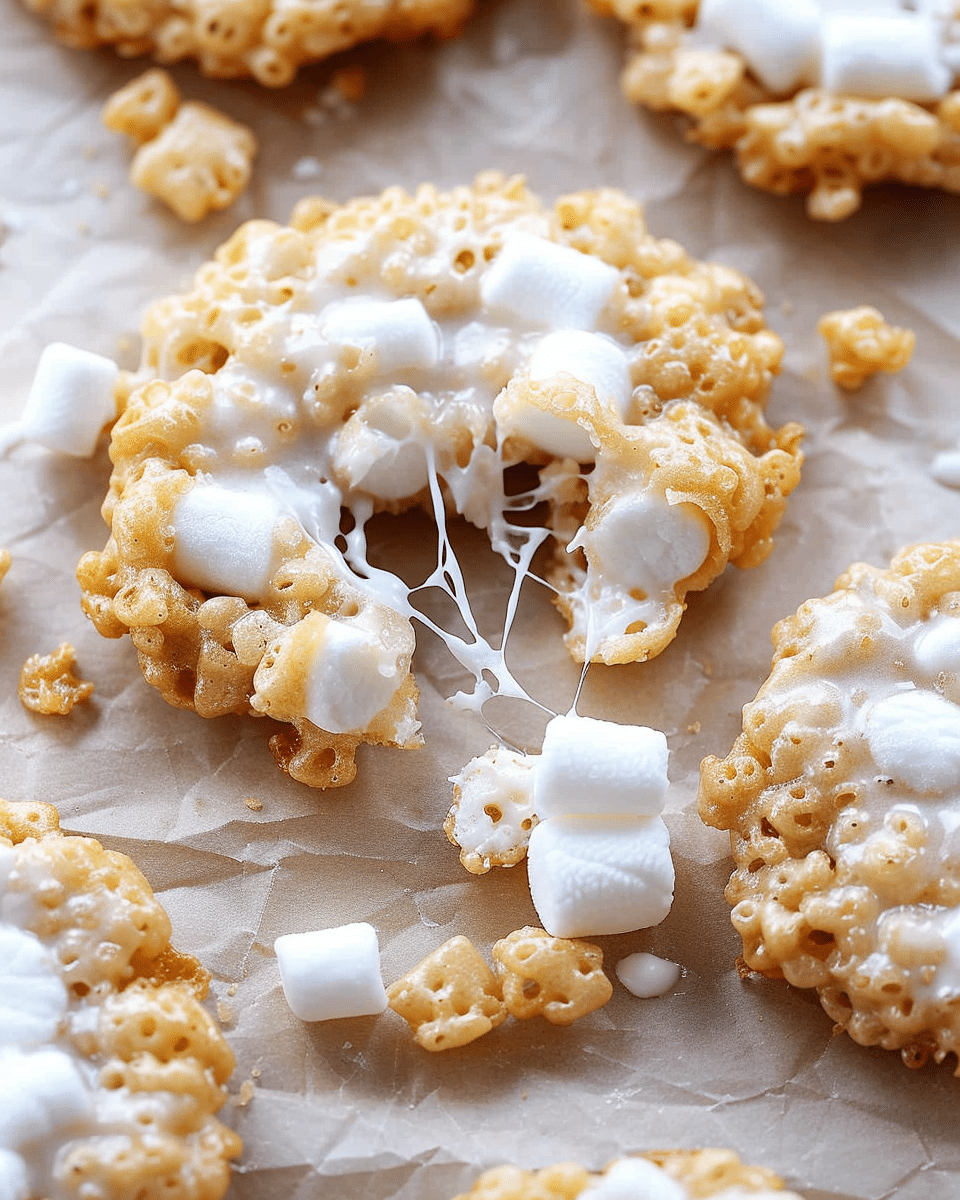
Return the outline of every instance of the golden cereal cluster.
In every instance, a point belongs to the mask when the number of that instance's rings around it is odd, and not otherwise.
[[[818,88],[806,87],[787,99],[777,99],[758,82],[739,53],[689,46],[684,35],[696,20],[697,2],[630,3],[619,0],[586,0],[601,15],[618,16],[630,26],[630,50],[621,85],[627,98],[657,111],[682,111],[690,120],[686,137],[711,149],[732,149],[745,182],[777,194],[808,193],[807,209],[811,218],[834,221],[846,218],[860,206],[863,187],[886,180],[960,192],[960,90],[951,92],[939,102],[922,105],[894,98],[866,99],[834,94]]]
[[[71,644],[63,642],[50,655],[36,654],[29,656],[21,669],[18,685],[18,694],[23,705],[30,711],[44,715],[68,715],[76,705],[87,700],[95,690],[93,683],[81,680],[74,674],[75,650]]]
[[[734,1152],[720,1149],[648,1151],[640,1156],[663,1170],[670,1178],[684,1186],[691,1200],[699,1200],[721,1195],[789,1200],[801,1200],[797,1193],[783,1190],[783,1182],[771,1169],[743,1164]],[[498,1167],[484,1173],[469,1192],[457,1196],[453,1200],[573,1200],[601,1182],[605,1173],[592,1173],[575,1163],[563,1163],[534,1171],[508,1166]]]
[[[249,129],[202,102],[181,103],[178,91],[169,73],[158,68],[144,73],[110,96],[101,116],[106,127],[127,135],[137,149],[130,170],[131,181],[142,190],[164,201],[183,221],[195,222],[211,211],[226,208],[239,197],[249,180],[257,140]]]
[[[849,310],[838,310],[825,314],[818,323],[818,331],[826,341],[831,362],[831,377],[838,386],[848,390],[855,390],[876,372],[894,373],[904,368],[910,360],[915,346],[916,337],[912,330],[889,325],[878,310],[870,306],[860,306]]]
[[[27,7],[48,22],[59,40],[75,49],[111,45],[124,57],[149,54],[164,65],[194,58],[204,74],[217,78],[253,77],[264,86],[277,87],[290,83],[302,65],[323,59],[369,39],[409,40],[429,33],[445,38],[456,36],[474,8],[474,0],[335,0],[176,0],[91,0],[23,0]]]
[[[899,1050],[910,1067],[960,1051],[960,1013],[955,1005],[940,1001],[931,983],[947,952],[939,929],[960,904],[960,881],[935,815],[925,817],[939,801],[925,795],[922,805],[908,783],[886,776],[873,760],[859,721],[877,695],[903,694],[919,688],[958,702],[957,677],[953,669],[919,668],[911,655],[933,620],[955,620],[960,606],[960,542],[918,545],[898,553],[887,570],[856,563],[839,579],[832,595],[808,601],[773,629],[773,670],[754,701],[743,707],[743,731],[726,758],[708,757],[702,764],[698,809],[705,823],[730,831],[736,866],[726,891],[748,968],[799,987],[816,987],[825,1011],[859,1043]]]
[[[491,950],[496,970],[492,971],[471,941],[461,934],[445,942],[387,989],[389,1006],[408,1022],[418,1043],[429,1051],[442,1051],[466,1045],[503,1023],[509,1015],[521,1020],[540,1015],[553,1024],[566,1025],[607,1003],[613,988],[602,969],[603,951],[586,941],[557,938],[536,927],[525,927],[496,942]]]
[[[58,963],[72,1003],[67,1020],[70,1047],[93,1064],[108,1127],[66,1137],[52,1170],[63,1195],[111,1200],[220,1200],[229,1184],[229,1159],[240,1153],[240,1138],[213,1117],[226,1100],[225,1084],[233,1069],[233,1056],[216,1024],[201,1004],[210,978],[194,957],[180,954],[170,946],[170,922],[142,874],[126,855],[106,850],[93,838],[62,835],[56,810],[51,805],[0,801],[0,845],[15,846],[16,855],[6,885],[6,896],[22,917],[22,927],[36,935]],[[73,1006],[97,1009],[97,1020],[69,1024]]]

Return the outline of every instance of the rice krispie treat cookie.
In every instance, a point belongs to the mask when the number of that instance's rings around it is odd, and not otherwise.
[[[708,824],[730,830],[736,866],[726,892],[748,967],[800,987],[816,987],[826,1012],[859,1043],[897,1049],[911,1067],[960,1051],[960,852],[957,797],[960,786],[960,542],[918,545],[901,552],[886,570],[857,563],[840,578],[832,595],[808,601],[773,630],[774,654],[771,674],[754,701],[744,707],[743,732],[726,758],[703,762],[698,811]]]
[[[810,217],[839,221],[858,209],[863,187],[886,179],[960,192],[960,91],[956,88],[960,56],[957,0],[935,0],[919,5],[905,0],[839,5],[829,0],[656,0],[638,5],[630,0],[587,0],[598,13],[618,16],[630,26],[630,53],[621,83],[626,97],[653,109],[678,111],[690,118],[687,137],[712,149],[733,149],[742,176],[751,185],[779,194],[807,192]]]
[[[302,65],[321,60],[364,41],[380,37],[402,42],[428,34],[446,38],[456,36],[474,8],[474,0],[340,0],[315,4],[308,0],[132,0],[95,0],[82,6],[69,0],[24,0],[25,6],[50,24],[59,41],[73,48],[111,46],[124,57],[150,54],[163,65],[194,58],[204,74],[217,78],[252,77],[272,88],[289,84]]]
[[[226,1099],[225,1086],[234,1060],[216,1024],[201,1005],[209,977],[197,961],[170,947],[170,922],[138,868],[125,855],[104,850],[93,838],[62,835],[53,806],[0,801],[0,1194],[13,1200],[48,1197],[107,1200],[218,1200],[230,1182],[228,1159],[240,1153],[240,1139],[213,1117]]]
[[[412,747],[421,742],[411,662],[414,617],[437,633],[476,684],[453,701],[475,711],[493,694],[526,695],[507,667],[505,649],[519,591],[539,547],[550,547],[543,572],[569,627],[566,642],[575,660],[637,662],[659,653],[675,635],[690,590],[704,588],[731,562],[746,568],[762,562],[800,470],[799,425],[770,429],[763,412],[782,344],[764,325],[758,289],[736,271],[690,259],[677,244],[648,235],[638,206],[618,191],[577,192],[546,208],[519,180],[490,173],[445,194],[426,184],[411,195],[397,188],[341,205],[317,199],[300,203],[289,226],[250,221],[199,271],[193,291],[155,304],[145,319],[142,367],[128,380],[111,447],[114,470],[103,512],[112,532],[103,552],[87,554],[78,567],[85,609],[105,636],[131,635],[145,676],[169,702],[208,716],[254,711],[287,724],[271,743],[279,763],[296,778],[321,788],[350,782],[360,742]],[[437,568],[421,586],[445,590],[461,612],[468,634],[454,634],[419,612],[414,588],[367,560],[365,525],[374,512],[398,512],[425,506],[437,522]],[[477,628],[445,523],[454,512],[483,529],[516,578],[501,638],[488,643]],[[523,462],[540,469],[530,491],[509,495],[504,473]],[[546,525],[519,525],[512,515],[539,505]]]
[[[784,1190],[783,1181],[770,1169],[743,1164],[734,1152],[726,1150],[704,1149],[647,1152],[641,1155],[615,1160],[601,1173],[592,1173],[574,1163],[562,1163],[535,1172],[510,1166],[495,1168],[484,1173],[469,1192],[457,1196],[453,1200],[576,1200],[621,1200],[626,1196],[656,1197],[660,1200],[699,1200],[710,1197],[726,1197],[730,1200],[752,1197],[756,1200],[801,1200],[797,1193]]]

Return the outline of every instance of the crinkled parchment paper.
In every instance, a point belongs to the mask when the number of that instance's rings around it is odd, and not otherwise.
[[[228,1117],[247,1143],[232,1190],[237,1199],[446,1200],[488,1166],[508,1160],[531,1166],[574,1157],[597,1169],[615,1155],[650,1147],[724,1145],[776,1169],[809,1197],[930,1198],[959,1194],[960,1162],[956,1115],[960,1086],[946,1068],[910,1073],[895,1055],[836,1038],[814,998],[781,984],[736,976],[737,944],[721,894],[727,873],[725,837],[700,827],[692,807],[701,756],[726,752],[739,729],[739,711],[767,674],[770,626],[809,596],[824,594],[851,560],[882,563],[903,543],[960,534],[960,497],[929,477],[930,457],[960,436],[956,380],[960,367],[960,200],[891,188],[869,193],[862,212],[838,228],[808,223],[799,200],[779,200],[744,188],[728,161],[682,143],[672,120],[632,111],[616,90],[623,30],[589,16],[575,0],[490,0],[457,43],[366,47],[336,60],[364,64],[370,87],[362,102],[339,114],[319,99],[333,66],[319,65],[284,92],[202,80],[189,65],[175,72],[184,95],[210,101],[253,126],[262,144],[252,188],[233,209],[190,229],[126,184],[127,145],[98,124],[106,95],[143,68],[138,63],[62,49],[14,0],[0,0],[0,348],[0,404],[5,420],[18,414],[40,348],[58,338],[134,363],[139,314],[151,299],[178,288],[241,220],[258,214],[283,220],[297,198],[315,191],[340,199],[395,183],[452,185],[489,166],[525,173],[544,197],[599,184],[620,186],[645,202],[652,231],[750,273],[767,293],[769,322],[787,339],[786,368],[772,395],[771,420],[806,424],[808,462],[770,560],[754,572],[733,571],[691,604],[677,641],[653,664],[590,671],[580,711],[664,728],[672,747],[670,824],[678,873],[676,906],[660,928],[602,941],[608,965],[641,948],[681,962],[685,975],[673,995],[641,1002],[618,986],[610,1005],[569,1029],[513,1021],[463,1050],[430,1056],[417,1047],[397,1015],[303,1027],[284,1007],[271,946],[277,934],[365,919],[378,927],[388,982],[453,933],[467,933],[482,947],[534,918],[522,867],[469,878],[439,828],[450,801],[446,778],[492,741],[486,728],[443,703],[463,682],[441,645],[425,635],[416,661],[428,744],[419,752],[362,751],[359,781],[340,791],[316,793],[279,773],[268,754],[266,721],[200,718],[168,708],[141,679],[130,643],[102,641],[79,612],[74,562],[106,537],[98,510],[110,469],[104,444],[88,464],[22,446],[0,463],[0,539],[15,559],[0,592],[0,771],[4,796],[57,802],[65,824],[135,856],[172,914],[178,945],[204,958],[239,1062]],[[832,389],[814,324],[823,310],[871,302],[919,335],[914,364],[848,398]],[[579,675],[559,646],[560,623],[545,595],[530,587],[511,655],[541,700],[565,709]],[[21,662],[70,639],[96,696],[66,719],[28,715],[14,694]],[[506,593],[505,573],[472,530],[458,535],[485,626],[496,630]],[[431,538],[424,516],[377,524],[411,571],[426,570]],[[526,713],[494,717],[534,741]]]

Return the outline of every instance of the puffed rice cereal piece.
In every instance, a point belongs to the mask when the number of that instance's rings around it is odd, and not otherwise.
[[[68,715],[77,704],[85,702],[95,691],[93,683],[81,680],[74,674],[75,650],[71,644],[64,642],[59,645],[55,651],[48,655],[34,654],[27,659],[20,672],[18,694],[24,707],[33,712],[45,715]]]
[[[471,1042],[501,1024],[508,1015],[500,990],[500,983],[470,940],[458,934],[442,945],[387,989],[389,1006],[408,1022],[419,1045],[430,1051],[448,1050]]]
[[[600,948],[586,941],[553,937],[537,927],[524,927],[493,944],[492,954],[507,1010],[517,1020],[541,1015],[552,1024],[567,1025],[607,1003],[613,993],[612,985],[603,971],[603,954]]]
[[[831,362],[831,376],[836,385],[854,391],[876,372],[896,373],[907,365],[914,350],[916,338],[912,330],[889,325],[878,310],[870,306],[860,306],[854,309],[833,311],[824,315],[818,323],[818,331],[826,340]]]
[[[401,42],[430,34],[443,38],[456,37],[474,9],[474,0],[339,0],[335,3],[316,4],[306,0],[97,0],[82,6],[67,0],[23,0],[27,7],[52,26],[55,37],[72,48],[112,46],[124,57],[149,54],[163,65],[194,58],[204,74],[216,78],[253,77],[268,88],[289,85],[301,66],[326,58],[375,37]]]
[[[163,69],[154,68],[137,77],[109,97],[102,114],[103,124],[109,129],[126,135],[138,147],[153,139],[172,122],[180,105],[180,94],[170,74]]]
[[[445,820],[443,828],[450,842],[460,848],[460,862],[472,874],[484,874],[494,867],[512,866],[524,859],[531,831],[537,822],[533,801],[535,760],[528,755],[495,744],[483,755],[473,759],[450,781],[454,784],[452,805]]]
[[[860,206],[863,187],[887,180],[960,192],[960,97],[945,48],[953,35],[945,18],[921,12],[881,13],[849,7],[836,15],[816,0],[799,6],[764,0],[754,3],[656,2],[637,5],[616,0],[586,0],[600,15],[620,17],[630,27],[628,60],[622,76],[622,90],[629,100],[657,111],[677,111],[689,118],[686,137],[711,149],[733,149],[742,178],[751,185],[781,195],[804,191],[810,218],[834,221],[844,219]],[[892,19],[905,22],[906,38],[884,25]],[[893,55],[884,68],[877,67],[892,46]],[[697,18],[710,8],[707,24]]]
[[[762,321],[760,292],[738,272],[689,258],[678,245],[648,235],[638,205],[616,190],[575,193],[548,209],[517,179],[491,172],[445,194],[426,184],[410,195],[398,188],[340,205],[315,199],[299,204],[289,227],[250,221],[199,271],[192,293],[156,303],[144,320],[144,357],[112,439],[113,476],[103,512],[111,533],[103,552],[86,555],[78,567],[85,610],[105,636],[131,635],[146,678],[171,702],[209,716],[257,711],[287,724],[270,744],[280,764],[296,778],[322,788],[351,782],[359,743],[419,746],[411,592],[395,577],[366,563],[364,526],[371,514],[427,505],[445,538],[446,509],[488,530],[493,547],[522,577],[540,540],[552,542],[546,570],[569,626],[567,645],[574,658],[612,663],[641,661],[660,652],[675,635],[690,590],[706,587],[731,562],[745,568],[763,561],[800,470],[799,425],[770,429],[763,408],[783,347]],[[438,631],[478,685],[455,699],[475,710],[500,687],[519,694],[500,650]],[[540,486],[526,497],[506,496],[503,471],[523,460],[540,467]],[[506,517],[518,504],[541,502],[549,509],[548,528],[524,531]],[[437,587],[451,587],[438,559]],[[342,533],[343,508],[356,524]]]
[[[799,987],[816,988],[825,1011],[859,1043],[898,1050],[909,1067],[960,1053],[960,940],[960,879],[956,808],[960,766],[960,541],[917,545],[898,553],[887,570],[857,563],[841,576],[832,595],[808,601],[775,627],[772,671],[754,701],[744,707],[743,732],[725,759],[708,758],[703,762],[698,810],[706,823],[730,831],[736,867],[726,891],[748,968]]]
[[[0,1092],[5,1163],[21,1178],[25,1196],[98,1197],[102,1200],[219,1199],[229,1186],[229,1159],[240,1153],[240,1139],[213,1117],[224,1103],[234,1059],[216,1024],[201,1005],[210,978],[197,961],[170,947],[170,922],[141,873],[126,855],[105,850],[93,838],[63,835],[53,806],[0,801],[0,1034],[5,1086]]]
[[[494,1168],[484,1173],[470,1191],[456,1196],[452,1200],[574,1200],[578,1197],[615,1200],[626,1195],[655,1195],[666,1200],[700,1200],[711,1197],[753,1197],[758,1200],[802,1200],[798,1194],[784,1189],[783,1181],[771,1169],[743,1164],[733,1151],[712,1149],[655,1151],[615,1160],[601,1173],[592,1173],[573,1163],[564,1163],[534,1171],[508,1166]]]

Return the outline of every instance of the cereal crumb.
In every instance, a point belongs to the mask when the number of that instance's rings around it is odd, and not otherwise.
[[[12,559],[9,551],[5,549],[0,549],[0,582],[5,577],[10,567]]]
[[[238,983],[231,983],[228,988],[227,991],[228,996],[233,997],[237,995],[238,989]]]
[[[699,720],[692,723],[687,726],[687,732],[695,735],[701,733],[701,723]]]
[[[29,657],[21,670],[18,688],[18,694],[24,706],[31,711],[41,714],[68,715],[76,705],[87,700],[94,691],[94,684],[78,679],[72,672],[75,660],[75,649],[71,644],[64,642],[50,655],[35,654]]]
[[[263,804],[261,800],[253,796],[245,797],[244,803],[248,809],[254,812],[259,812],[263,810]]]
[[[235,1018],[235,1015],[232,1007],[222,1000],[218,1000],[216,1008],[218,1019],[222,1025],[232,1024]]]
[[[894,373],[904,368],[910,360],[914,349],[916,338],[912,330],[889,325],[878,310],[870,306],[860,306],[852,309],[832,311],[824,315],[818,323],[818,331],[826,341],[831,361],[831,377],[837,385],[847,390],[856,390],[870,377],[879,371]]]
[[[97,181],[91,189],[94,195],[99,199],[105,201],[111,196],[111,190],[109,185],[102,181]]]
[[[356,103],[364,97],[366,90],[366,73],[363,67],[358,65],[353,65],[336,70],[331,77],[330,86],[340,94],[345,101]]]
[[[246,1107],[254,1097],[255,1093],[255,1082],[251,1079],[247,1079],[241,1083],[236,1100],[236,1107]]]
[[[250,1074],[253,1080],[259,1080],[262,1074],[262,1072],[259,1066],[254,1066],[251,1070]]]

